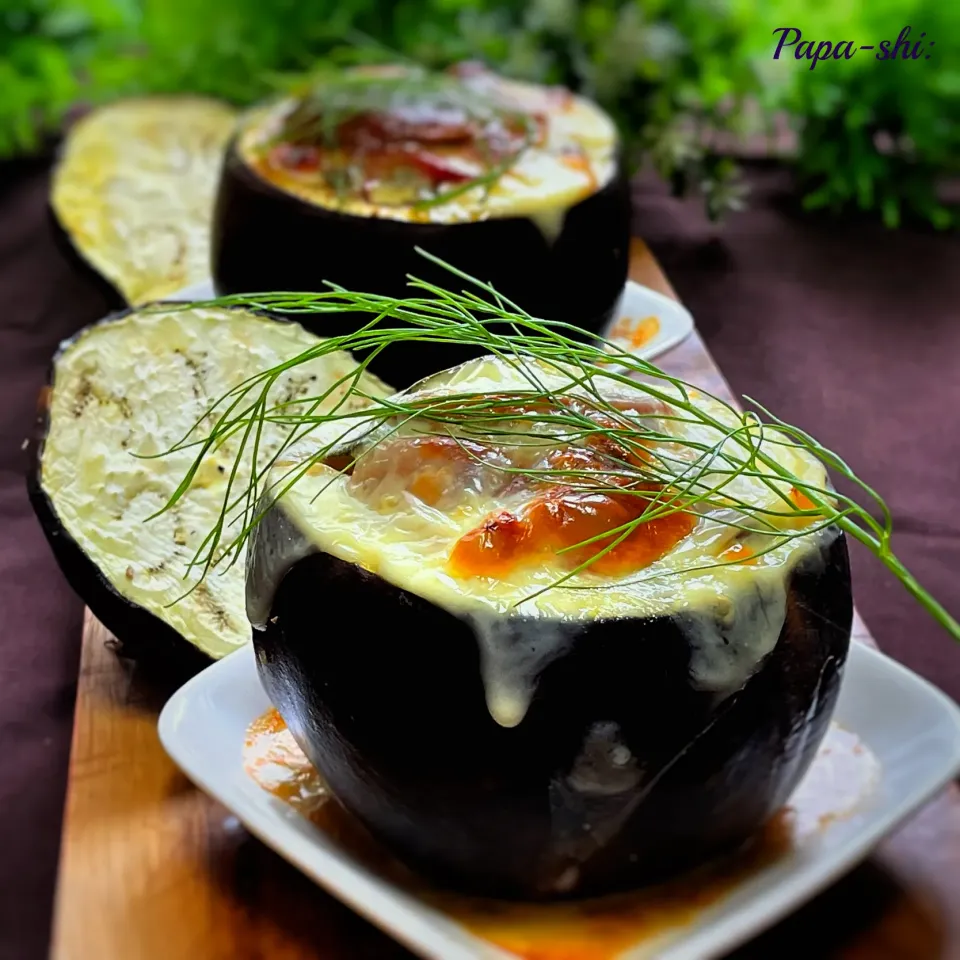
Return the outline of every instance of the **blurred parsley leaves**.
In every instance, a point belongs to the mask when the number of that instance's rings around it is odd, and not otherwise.
[[[318,65],[403,56],[435,67],[477,57],[517,77],[565,84],[598,100],[617,119],[632,159],[648,158],[678,192],[700,191],[712,216],[743,203],[736,166],[717,143],[757,131],[778,112],[787,111],[798,132],[799,149],[791,158],[809,208],[876,210],[891,227],[909,212],[943,228],[957,223],[957,212],[937,201],[936,178],[960,172],[960,65],[950,62],[949,51],[960,35],[960,4],[931,0],[775,0],[760,6],[752,0],[0,0],[0,156],[30,150],[45,132],[55,130],[71,104],[101,102],[120,95],[148,92],[198,92],[244,104],[268,94],[295,74]],[[819,39],[871,42],[896,34],[908,21],[938,40],[938,61],[889,65],[864,56],[804,71],[805,63],[771,62],[773,27],[792,25]]]

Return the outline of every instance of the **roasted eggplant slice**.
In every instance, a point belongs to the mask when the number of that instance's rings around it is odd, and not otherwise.
[[[493,286],[530,313],[598,333],[610,318],[627,278],[631,203],[614,123],[595,105],[564,90],[511,82],[482,70],[456,76],[367,69],[327,80],[304,94],[248,113],[229,147],[217,199],[213,235],[213,276],[218,293],[276,290],[316,291],[327,289],[323,281],[390,296],[409,296],[409,274],[444,285],[451,276],[416,253],[417,246]],[[466,358],[463,346],[417,344],[393,344],[377,360],[377,371],[400,386]],[[341,332],[357,318],[340,317],[336,329],[329,314],[315,331],[323,336]]]
[[[186,579],[187,565],[220,515],[227,480],[237,454],[235,437],[206,458],[190,490],[174,508],[149,521],[175,491],[196,453],[195,449],[150,459],[183,439],[215,399],[251,375],[291,358],[318,341],[296,324],[237,309],[160,306],[114,316],[87,328],[62,346],[54,361],[52,378],[43,395],[35,464],[29,483],[32,502],[64,573],[75,590],[130,654],[183,650],[186,641],[206,657],[219,658],[249,641],[251,632],[244,608],[244,563],[211,575],[183,597],[195,578]],[[347,353],[334,353],[296,367],[277,383],[273,397],[318,396],[357,366]],[[278,444],[277,428],[266,427],[261,456],[268,457]],[[249,479],[251,462],[240,457],[237,479],[239,491]],[[382,394],[388,389],[373,377],[364,377],[367,391]],[[347,391],[338,387],[328,403]]]
[[[730,480],[739,502],[762,509],[785,538],[732,525],[730,511],[677,512],[641,523],[628,538],[560,586],[556,580],[583,561],[581,542],[617,527],[641,499],[563,482],[576,464],[602,477],[614,462],[622,489],[642,490],[643,467],[590,433],[573,440],[550,432],[550,410],[529,407],[544,414],[527,442],[481,443],[475,433],[439,434],[435,423],[410,421],[346,441],[334,464],[275,500],[256,532],[248,563],[247,598],[262,681],[293,733],[340,799],[382,842],[415,867],[451,886],[524,898],[585,895],[643,883],[704,861],[744,843],[785,801],[815,755],[835,703],[849,640],[852,606],[846,545],[841,531],[779,510],[770,486],[749,475]],[[501,361],[486,358],[433,378],[404,398],[527,390],[530,382]],[[610,400],[664,434],[707,441],[712,433],[672,414],[670,406],[635,404],[633,390]],[[770,453],[808,483],[825,484],[823,465],[790,447],[772,443]],[[497,436],[510,436],[506,406],[497,409]]]
[[[227,104],[198,97],[156,97],[124,100],[96,109],[79,121],[69,133],[53,178],[51,205],[58,222],[79,254],[120,293],[124,302],[135,304],[161,299],[182,288],[210,278],[210,228],[215,192],[226,144],[235,124],[236,112]]]

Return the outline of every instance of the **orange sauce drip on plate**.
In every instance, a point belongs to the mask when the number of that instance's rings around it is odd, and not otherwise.
[[[635,321],[632,317],[624,316],[617,321],[610,333],[610,339],[622,341],[625,346],[635,350],[639,349],[649,343],[659,334],[661,327],[660,321],[656,316],[650,315]]]
[[[486,941],[524,960],[613,960],[629,949],[643,945],[653,948],[683,933],[709,908],[717,905],[738,886],[794,849],[811,842],[832,823],[854,813],[876,784],[880,768],[873,755],[855,735],[833,724],[806,778],[791,798],[790,803],[765,826],[751,844],[737,854],[660,885],[600,898],[553,904],[527,904],[469,897],[433,888],[391,857],[332,799],[321,778],[297,746],[278,713],[272,709],[251,724],[243,751],[246,772],[267,791],[297,809],[356,859],[388,881],[406,889]]]

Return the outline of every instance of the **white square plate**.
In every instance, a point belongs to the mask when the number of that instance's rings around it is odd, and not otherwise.
[[[692,315],[679,303],[647,287],[628,281],[614,314],[614,318],[605,333],[607,338],[621,343],[641,359],[650,360],[675,346],[688,336],[694,326]],[[211,281],[207,281],[178,290],[167,298],[173,300],[206,300],[216,297]],[[631,343],[634,337],[638,347]]]
[[[723,898],[656,942],[659,960],[700,960],[721,955],[773,924],[860,861],[883,836],[960,772],[960,708],[936,688],[879,652],[853,642],[835,718],[845,730],[856,733],[880,762],[880,780],[858,812],[836,821],[733,886]],[[326,889],[420,955],[438,960],[491,960],[509,955],[474,935],[448,915],[374,872],[305,818],[258,786],[243,769],[242,750],[248,725],[271,706],[259,682],[252,648],[247,646],[200,673],[172,696],[159,718],[159,734],[165,749],[190,779],[232,811],[250,831]],[[650,942],[622,953],[623,960],[636,960],[650,955]]]

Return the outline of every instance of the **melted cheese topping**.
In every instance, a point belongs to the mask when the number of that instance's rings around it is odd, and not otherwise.
[[[675,617],[682,625],[692,647],[691,681],[696,687],[725,695],[739,688],[777,641],[785,617],[787,577],[798,561],[815,553],[835,532],[827,531],[787,540],[768,553],[744,556],[744,562],[721,567],[711,565],[741,532],[729,524],[737,515],[720,508],[703,513],[691,534],[642,571],[618,576],[598,576],[586,570],[563,586],[536,593],[554,583],[563,570],[552,566],[522,566],[500,578],[451,576],[447,562],[454,543],[500,505],[467,490],[454,510],[430,507],[408,491],[370,503],[352,493],[347,477],[337,477],[333,469],[320,469],[291,490],[280,503],[281,511],[320,550],[358,565],[470,622],[478,639],[490,713],[505,726],[517,725],[524,715],[540,671],[571,642],[571,633],[557,624],[615,618]],[[426,393],[521,390],[525,384],[511,368],[489,358],[465,364],[452,376],[441,375],[426,383]],[[783,528],[815,524],[815,519],[793,517],[763,481],[740,475],[726,490],[747,504],[784,513]],[[792,447],[765,443],[764,450],[803,481],[823,488],[826,484],[825,468],[815,458]],[[707,445],[717,443],[723,434],[709,425],[661,421],[658,428]],[[517,616],[540,619],[543,626],[535,640],[516,643],[511,624]],[[732,413],[717,402],[703,397],[696,402],[722,424],[734,425]],[[770,546],[765,537],[758,550]]]
[[[489,189],[479,186],[437,206],[420,209],[409,206],[376,205],[355,194],[341,197],[314,172],[301,174],[264,163],[263,148],[276,134],[296,102],[288,100],[251,112],[244,124],[237,148],[245,163],[274,185],[311,204],[358,216],[428,223],[460,223],[500,217],[526,217],[534,220],[547,237],[558,236],[567,210],[609,183],[615,174],[618,139],[614,122],[592,102],[567,92],[509,80],[487,73],[464,80],[510,107],[544,116],[546,120],[543,142],[526,148],[514,165]]]
[[[209,275],[210,222],[225,144],[235,125],[235,111],[226,104],[199,98],[166,98],[125,100],[96,110],[81,120],[71,131],[53,181],[52,203],[55,213],[81,254],[133,304],[161,298],[183,287],[206,280]]]
[[[43,452],[41,482],[65,528],[121,596],[145,607],[211,656],[220,657],[249,640],[250,628],[244,609],[244,558],[225,571],[215,570],[187,597],[174,603],[188,589],[187,566],[220,514],[229,473],[238,454],[239,437],[233,437],[205,459],[190,490],[173,509],[149,521],[175,491],[196,456],[195,448],[150,460],[135,456],[161,453],[184,438],[212,402],[246,378],[293,357],[320,340],[297,326],[234,310],[194,308],[163,313],[136,313],[88,328],[57,360],[48,431]],[[282,377],[271,394],[273,400],[317,395],[357,366],[347,353],[337,353],[297,366]],[[273,454],[279,441],[276,427],[265,425],[261,461]],[[241,458],[234,491],[242,491],[250,480],[250,457]],[[367,376],[365,389],[382,394],[389,391],[379,380]],[[229,526],[225,543],[240,531],[236,521]],[[338,389],[327,403],[343,396]]]

